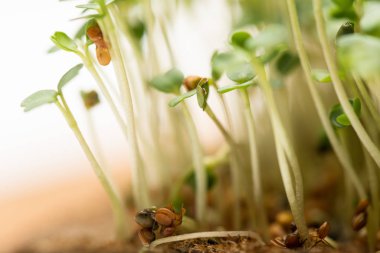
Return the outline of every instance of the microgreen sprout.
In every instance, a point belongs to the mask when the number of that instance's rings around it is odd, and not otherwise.
[[[110,177],[106,173],[105,171],[98,162],[86,141],[64,97],[62,89],[77,75],[83,66],[82,64],[78,64],[65,73],[60,80],[57,86],[57,90],[42,90],[34,93],[22,101],[21,105],[24,109],[24,111],[29,111],[42,105],[54,103],[58,108],[64,117],[67,123],[73,132],[86,156],[94,170],[94,171],[107,194],[110,200],[115,219],[115,223],[118,239],[126,239],[131,231],[126,229],[127,215],[126,217],[124,204],[119,193],[116,189]]]
[[[62,76],[56,89],[41,90],[27,97],[21,104],[26,112],[46,104],[56,104],[75,135],[111,201],[119,239],[132,236],[124,204],[110,179],[102,167],[100,151],[96,158],[91,149],[98,151],[100,145],[93,137],[93,148],[87,144],[63,94],[64,87],[84,68],[92,75],[100,94],[93,90],[81,93],[87,115],[97,112],[93,109],[103,97],[111,110],[128,144],[131,178],[130,187],[134,205],[130,208],[141,210],[135,218],[140,227],[137,233],[148,250],[160,245],[194,238],[240,236],[261,241],[251,231],[238,231],[245,228],[259,231],[264,240],[282,248],[302,248],[306,250],[319,246],[337,247],[328,236],[330,224],[322,220],[317,229],[308,228],[309,215],[305,215],[305,197],[311,197],[311,180],[320,181],[313,176],[335,172],[322,170],[328,160],[337,159],[342,168],[343,179],[336,183],[345,185],[348,213],[353,212],[352,225],[354,230],[359,231],[366,227],[369,249],[374,249],[380,220],[379,190],[380,144],[379,138],[380,124],[379,103],[380,97],[380,33],[379,4],[374,1],[334,0],[325,2],[321,0],[305,1],[290,0],[282,1],[228,1],[236,30],[226,40],[227,46],[214,52],[210,59],[210,75],[185,75],[177,67],[182,59],[177,57],[172,28],[180,1],[170,1],[157,5],[150,0],[137,1],[91,0],[75,6],[83,13],[77,19],[81,26],[72,37],[59,30],[50,37],[55,46],[49,51],[64,50],[82,61]],[[287,229],[282,236],[270,238],[268,201],[269,191],[280,191],[271,165],[277,165],[291,213]],[[214,154],[208,154],[202,144],[194,109],[209,117],[225,141]],[[207,232],[179,235],[181,222],[195,218],[191,231],[217,227],[234,228],[235,232]],[[186,218],[183,203],[194,202],[187,209]],[[239,23],[239,11],[244,17]],[[224,214],[230,221],[222,220]],[[172,205],[164,207],[169,201]]]

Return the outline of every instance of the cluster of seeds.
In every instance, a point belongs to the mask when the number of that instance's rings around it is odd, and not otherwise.
[[[142,227],[138,234],[141,241],[145,246],[158,238],[170,236],[174,234],[178,226],[182,225],[182,218],[185,213],[185,209],[182,207],[180,212],[176,212],[172,207],[157,208],[153,207],[142,210],[135,215],[135,221]]]

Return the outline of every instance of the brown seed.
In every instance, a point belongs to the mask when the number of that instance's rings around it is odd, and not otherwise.
[[[163,226],[168,227],[172,225],[176,218],[176,214],[174,212],[167,208],[159,208],[156,212],[154,216],[154,218],[158,224],[162,225]]]
[[[87,110],[91,109],[92,108],[98,104],[100,103],[99,97],[96,91],[92,90],[94,91],[87,91],[89,92],[81,91],[81,96],[84,104]]]
[[[189,76],[184,79],[184,84],[187,90],[189,91],[195,89],[202,79],[201,77],[197,76]]]
[[[366,212],[362,212],[360,213],[355,215],[352,220],[352,227],[355,231],[359,231],[361,229],[366,225],[367,221],[367,214]]]
[[[318,232],[318,236],[320,239],[324,239],[328,235],[330,228],[330,226],[328,222],[324,222],[318,229],[317,234]]]
[[[153,228],[155,221],[153,220],[152,213],[145,210],[142,210],[144,211],[140,211],[135,217],[135,220],[141,227],[146,228]]]
[[[139,236],[141,242],[145,245],[149,244],[150,243],[155,240],[155,235],[150,229],[144,228],[145,229],[141,229],[138,233],[138,237]]]
[[[107,47],[105,46],[100,46],[96,45],[96,54],[99,64],[103,65],[101,66],[106,66],[110,63],[111,59],[111,56],[109,51]]]
[[[355,214],[358,214],[362,212],[365,212],[368,206],[369,206],[369,202],[366,198],[365,200],[361,200],[358,204],[358,206],[357,206]]]
[[[96,44],[100,41],[103,41],[103,36],[102,32],[100,28],[97,24],[94,24],[94,25],[88,28],[86,32],[88,37],[92,41]]]
[[[284,242],[285,246],[288,248],[296,248],[300,246],[301,246],[300,238],[298,233],[293,233],[286,235]]]

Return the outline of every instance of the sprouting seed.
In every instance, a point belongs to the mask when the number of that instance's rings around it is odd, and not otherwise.
[[[188,91],[193,90],[195,89],[202,79],[201,77],[197,76],[189,76],[185,78],[183,83]]]
[[[104,39],[103,34],[100,28],[96,23],[88,28],[86,33],[89,38],[96,46],[96,54],[99,64],[105,66],[109,64],[111,60],[111,56],[106,42]]]

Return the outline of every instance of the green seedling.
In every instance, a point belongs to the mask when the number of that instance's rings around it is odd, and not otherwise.
[[[232,206],[231,225],[237,231],[243,227],[242,221],[249,220],[249,228],[259,231],[269,242],[268,216],[264,207],[268,195],[263,188],[277,190],[275,174],[268,176],[263,174],[268,159],[276,156],[286,196],[298,231],[287,235],[280,246],[288,248],[302,247],[306,250],[320,244],[335,245],[328,237],[328,226],[322,226],[316,231],[308,231],[304,215],[304,196],[310,196],[310,186],[304,187],[303,176],[308,183],[311,175],[325,173],[320,165],[335,157],[320,154],[331,147],[342,167],[348,202],[353,202],[352,198],[364,200],[369,199],[367,230],[370,251],[374,248],[376,231],[379,226],[379,190],[377,180],[380,166],[379,135],[380,116],[378,108],[380,75],[380,35],[379,3],[374,1],[334,0],[325,2],[321,0],[305,1],[290,0],[282,1],[228,1],[236,30],[227,39],[229,46],[221,51],[216,51],[211,58],[211,78],[199,76],[186,76],[176,68],[175,39],[171,38],[175,12],[182,1],[165,1],[158,7],[150,0],[135,1],[91,0],[76,6],[81,12],[79,30],[71,37],[62,32],[55,32],[51,38],[55,46],[51,51],[62,50],[80,58],[83,63],[69,70],[61,79],[56,89],[40,90],[21,102],[25,112],[46,104],[55,104],[62,113],[78,140],[111,201],[119,238],[130,237],[129,218],[124,212],[124,205],[112,183],[99,164],[100,156],[95,156],[85,140],[63,95],[64,88],[79,72],[82,66],[88,70],[98,85],[100,95],[110,107],[128,143],[131,174],[131,193],[135,209],[141,210],[153,204],[161,206],[171,202],[174,206],[161,209],[158,216],[148,220],[139,234],[146,242],[152,242],[146,249],[165,243],[206,236],[225,237],[231,235],[253,237],[250,232],[211,232],[164,237],[175,232],[174,220],[184,213],[179,189],[187,184],[194,192],[195,217],[199,225],[192,228],[201,229],[215,223],[209,216],[217,211],[216,217],[223,217],[227,208],[225,200],[208,202],[208,197],[229,194]],[[212,156],[205,156],[193,116],[188,107],[190,103],[207,114],[222,134],[226,142],[220,150],[227,150],[211,164],[208,160]],[[325,134],[313,142],[315,154],[302,153],[304,142],[299,140],[298,130],[301,123],[317,123],[304,125],[308,134],[322,130],[315,119],[314,106]],[[82,97],[88,116],[99,102],[97,92],[82,92]],[[275,149],[270,152],[260,146],[263,138],[256,138],[268,125]],[[215,90],[225,118],[223,123],[214,112],[209,97]],[[222,181],[230,180],[230,189],[215,188],[210,195],[217,174]],[[366,225],[361,215],[354,216],[357,231]],[[338,102],[329,113],[324,106],[336,95]],[[361,145],[350,146],[349,137],[357,137]],[[156,238],[154,224],[160,221],[160,239]],[[216,173],[218,168],[229,166],[227,175]],[[314,156],[324,156],[319,162],[309,161]],[[364,180],[369,182],[369,197],[363,184]],[[99,150],[100,144],[93,140],[94,151]],[[318,69],[322,61],[326,61],[326,69]],[[268,114],[269,121],[261,121],[264,114]],[[295,71],[299,65],[304,76]],[[331,87],[322,87],[321,83],[330,83]],[[169,65],[170,71],[164,72],[162,68]],[[298,117],[302,115],[302,122],[294,122]],[[220,220],[220,226],[228,225],[224,220]],[[358,173],[359,165],[366,168]],[[239,21],[239,12],[245,16]],[[115,85],[107,80],[116,80]],[[243,213],[243,204],[248,211]],[[286,104],[289,109],[279,107]],[[146,211],[152,216],[151,208]],[[318,42],[323,50],[319,52]]]
[[[320,0],[313,0],[314,11],[314,15],[316,22],[317,31],[324,55],[325,60],[332,78],[334,88],[340,103],[347,116],[363,145],[367,150],[378,166],[380,167],[380,150],[372,140],[364,127],[360,121],[349,101],[348,96],[340,79],[338,70],[332,54],[326,32],[324,28],[324,19]],[[352,68],[357,68],[354,70],[362,74],[369,74],[368,70],[363,72],[363,68],[359,65],[353,66],[349,64],[353,64],[353,59],[363,61],[363,55],[369,55],[367,50],[365,54],[356,53],[361,49],[366,50],[369,48],[378,50],[373,52],[380,52],[379,48],[376,48],[380,45],[378,41],[367,38],[363,38],[359,35],[351,35],[345,36],[340,40],[338,40],[338,49],[340,49],[340,56],[338,50],[338,54],[341,60],[343,58],[342,51],[346,51],[348,58],[348,66]],[[356,51],[352,50],[352,46],[355,42],[362,47],[358,46],[357,45]],[[379,61],[372,58],[374,65],[379,66]],[[352,44],[348,45],[346,41],[353,38]],[[368,66],[369,70],[373,70],[373,67]],[[369,46],[366,48],[363,47],[364,45]],[[368,59],[364,60],[368,62]],[[361,69],[362,71],[357,71]]]
[[[255,37],[251,36],[246,43],[247,46],[245,50],[251,57],[250,63],[256,74],[258,79],[259,85],[265,95],[266,100],[273,128],[275,138],[277,154],[281,173],[284,185],[291,209],[301,238],[305,242],[308,238],[308,234],[306,224],[303,213],[303,182],[297,157],[288,137],[281,119],[280,120],[278,109],[274,97],[272,87],[268,79],[264,65],[269,63],[267,60],[263,61],[263,59],[267,59],[266,55],[270,55],[277,51],[278,48],[284,48],[287,40],[287,35],[283,27],[278,25],[273,25],[261,32]],[[292,177],[294,177],[294,185],[292,182]],[[260,51],[260,56],[255,55]],[[275,57],[270,57],[270,61]],[[289,165],[286,160],[289,159]],[[248,105],[249,99],[246,103]]]
[[[185,118],[186,122],[187,130],[190,136],[192,143],[192,153],[193,165],[195,169],[196,178],[197,182],[196,197],[196,205],[197,209],[196,217],[199,222],[204,221],[204,217],[206,209],[206,175],[205,168],[203,162],[203,153],[195,125],[188,108],[184,102],[182,105],[182,112]],[[172,102],[168,103],[174,106],[178,104],[184,100],[184,99],[196,94],[198,91],[191,95],[179,95],[181,86],[183,83],[183,73],[176,69],[172,69],[162,75],[156,77],[150,82],[153,87],[160,91],[167,93],[171,93],[179,96],[182,98],[175,98],[177,102]]]
[[[50,104],[54,103],[60,111],[76,137],[87,158],[93,167],[94,171],[107,194],[111,202],[114,215],[118,239],[125,239],[130,231],[128,231],[126,225],[127,217],[126,217],[124,204],[112,181],[105,172],[96,159],[85,139],[64,97],[62,90],[79,72],[83,66],[82,64],[78,64],[63,75],[57,86],[57,90],[41,90],[34,93],[22,101],[21,105],[24,109],[24,111],[29,111],[45,104]]]
[[[294,38],[295,44],[300,60],[303,71],[306,78],[306,82],[316,108],[320,119],[327,136],[339,160],[343,167],[345,173],[351,182],[354,186],[357,193],[361,198],[366,199],[366,194],[364,188],[357,175],[347,152],[343,147],[338,138],[333,128],[327,115],[327,112],[323,104],[323,102],[318,90],[317,90],[313,81],[313,77],[312,72],[310,66],[310,61],[307,55],[306,49],[304,45],[304,39],[301,30],[300,23],[298,18],[296,6],[294,0],[287,0],[288,15],[290,20],[292,32]]]
[[[341,105],[337,104],[338,105],[333,106],[330,112],[330,119],[333,125],[338,128],[342,128],[344,127],[351,126],[351,124],[347,116],[344,112]],[[350,101],[350,102],[356,114],[356,115],[360,116],[361,108],[361,104],[360,99],[356,98],[351,100]]]

